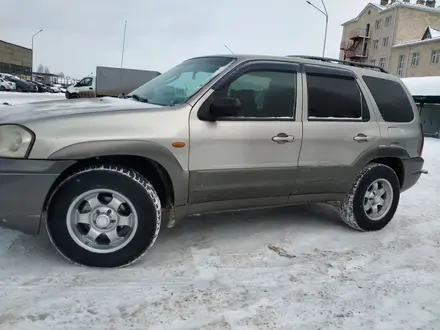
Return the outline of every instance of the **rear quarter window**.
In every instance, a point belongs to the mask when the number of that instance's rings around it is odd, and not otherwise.
[[[397,82],[385,79],[368,76],[363,76],[363,79],[371,92],[382,117],[386,122],[411,122],[414,118],[413,108],[410,99],[401,85]]]

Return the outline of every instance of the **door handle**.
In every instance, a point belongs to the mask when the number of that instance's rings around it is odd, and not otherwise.
[[[373,138],[362,133],[360,133],[358,134],[354,137],[353,138],[354,141],[361,143],[370,141]]]
[[[286,133],[280,133],[276,136],[272,137],[272,141],[276,142],[279,144],[283,144],[288,142],[292,142],[295,140],[294,136],[285,134]]]

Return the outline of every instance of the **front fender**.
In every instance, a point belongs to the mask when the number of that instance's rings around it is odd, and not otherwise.
[[[77,160],[98,157],[121,155],[138,156],[153,160],[160,164],[168,173],[171,179],[173,185],[175,206],[186,205],[188,194],[188,171],[184,170],[176,158],[170,150],[155,142],[131,140],[112,140],[110,141],[92,141],[76,143],[62,148],[52,154],[47,158],[57,160]]]

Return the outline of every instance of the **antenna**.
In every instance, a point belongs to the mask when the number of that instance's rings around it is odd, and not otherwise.
[[[228,51],[232,54],[234,54],[232,50],[225,44],[224,47],[228,50],[230,50]]]
[[[125,47],[126,31],[127,25],[127,21],[125,21],[124,33],[123,40],[122,50],[121,61],[121,69],[123,66],[124,55]]]

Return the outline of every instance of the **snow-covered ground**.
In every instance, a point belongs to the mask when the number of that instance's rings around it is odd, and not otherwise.
[[[29,93],[7,92],[0,92],[0,108],[6,105],[2,104],[7,103],[13,105],[25,103],[41,101],[54,100],[65,99],[64,93]]]
[[[324,205],[293,207],[282,209],[198,217],[186,220],[175,228],[163,231],[153,249],[144,259],[128,268],[116,270],[95,269],[71,265],[56,253],[45,236],[35,237],[0,228],[0,329],[45,329],[163,329],[168,330],[213,329],[230,330],[259,329],[313,330],[320,329],[373,329],[377,330],[440,329],[440,204],[437,197],[440,192],[440,172],[436,171],[440,162],[440,140],[426,139],[424,155],[429,175],[424,175],[416,186],[403,194],[397,214],[391,224],[379,233],[361,233],[350,229],[341,223],[337,214],[331,207]]]

